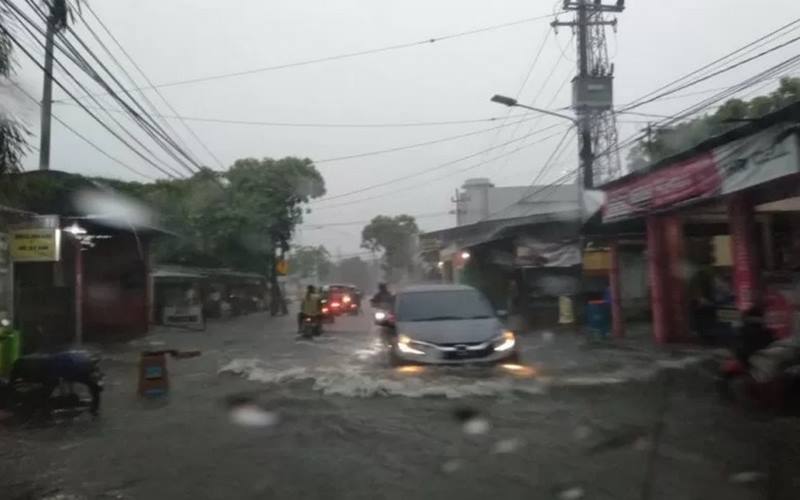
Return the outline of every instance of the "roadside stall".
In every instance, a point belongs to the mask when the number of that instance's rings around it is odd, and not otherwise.
[[[654,337],[660,342],[687,340],[695,336],[710,341],[726,336],[743,312],[756,308],[764,311],[769,326],[783,336],[795,331],[798,302],[798,218],[800,207],[800,166],[798,136],[800,121],[800,104],[794,104],[699,144],[691,149],[602,186],[607,198],[602,215],[603,224],[613,224],[634,219],[644,220],[646,227],[648,272]],[[610,233],[607,240],[613,246],[623,235]],[[621,308],[613,312],[621,317]]]

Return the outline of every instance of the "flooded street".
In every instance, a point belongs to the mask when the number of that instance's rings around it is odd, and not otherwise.
[[[796,486],[798,427],[791,421],[758,421],[719,404],[701,355],[691,352],[673,354],[589,344],[569,333],[532,333],[522,338],[524,367],[390,368],[366,316],[339,319],[323,336],[310,342],[296,340],[291,319],[258,314],[210,325],[206,332],[162,332],[105,355],[107,386],[102,416],[94,422],[86,414],[48,424],[5,427],[0,435],[3,489],[12,499],[155,498],[388,498],[461,496],[468,498],[641,498],[643,489],[650,488],[654,498],[788,498]],[[145,346],[203,350],[202,357],[170,362],[172,391],[168,400],[143,402],[136,398],[137,351]],[[783,454],[778,468],[765,459],[777,453]],[[656,432],[658,421],[664,422],[663,432]]]

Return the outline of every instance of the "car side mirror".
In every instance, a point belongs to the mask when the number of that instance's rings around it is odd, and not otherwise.
[[[508,319],[508,311],[503,309],[500,309],[496,311],[496,316],[501,319],[504,320]]]

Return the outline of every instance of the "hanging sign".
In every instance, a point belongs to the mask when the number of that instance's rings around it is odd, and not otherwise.
[[[16,229],[11,232],[10,239],[10,254],[13,261],[18,262],[47,262],[58,261],[60,258],[60,230],[56,229]]]

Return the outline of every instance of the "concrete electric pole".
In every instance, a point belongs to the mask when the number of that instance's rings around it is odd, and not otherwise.
[[[564,0],[563,9],[577,12],[574,21],[562,22],[557,19],[550,24],[554,27],[567,26],[577,31],[578,74],[573,80],[573,108],[578,118],[579,137],[580,173],[584,189],[591,189],[600,182],[604,182],[621,175],[619,155],[616,149],[617,137],[615,116],[613,110],[613,65],[609,61],[606,42],[605,27],[610,26],[616,29],[617,19],[606,19],[605,13],[615,13],[624,11],[624,0],[618,0],[613,4],[604,4],[602,0]]]
[[[44,76],[41,106],[40,158],[39,165],[39,170],[48,170],[50,161],[51,123],[52,91],[52,77],[54,52],[54,40],[56,29],[55,5],[59,2],[54,2],[51,6],[48,13],[45,42]]]

